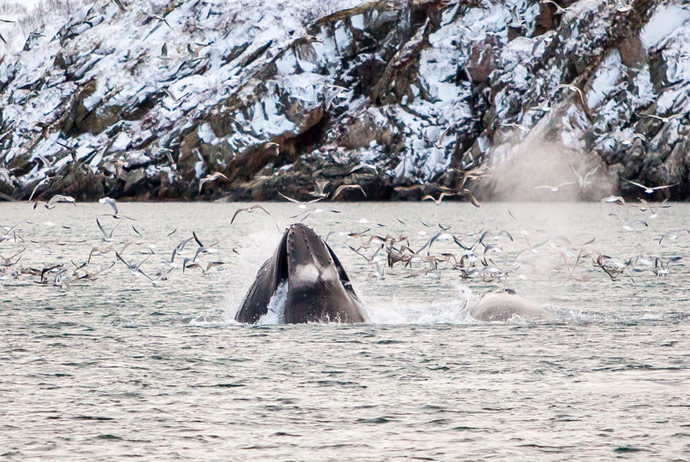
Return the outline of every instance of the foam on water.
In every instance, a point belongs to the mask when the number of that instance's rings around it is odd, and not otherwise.
[[[275,325],[284,323],[285,307],[288,291],[288,281],[284,280],[278,287],[271,299],[268,306],[267,313],[258,320],[256,324],[259,325]]]
[[[416,324],[472,324],[478,322],[470,316],[470,311],[478,303],[479,299],[468,287],[458,285],[457,289],[458,295],[456,299],[428,304],[411,304],[405,300],[397,297],[383,304],[370,305],[365,308],[369,321],[373,324],[395,325]]]

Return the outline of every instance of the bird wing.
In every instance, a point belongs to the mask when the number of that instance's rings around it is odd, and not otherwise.
[[[233,224],[235,219],[238,214],[244,211],[246,211],[249,209],[245,208],[238,208],[234,213],[231,219],[231,223],[229,224]]]
[[[643,189],[648,189],[647,187],[641,184],[628,179],[625,179],[625,181]]]
[[[678,185],[678,183],[675,184],[659,186],[651,188],[649,189],[656,190],[660,190],[670,188]]]
[[[260,210],[264,211],[267,215],[271,216],[271,215],[263,206],[259,205],[253,205],[253,206],[249,208],[252,210]]]

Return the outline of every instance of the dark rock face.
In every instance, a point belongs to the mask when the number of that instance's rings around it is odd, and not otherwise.
[[[454,2],[429,1],[364,3],[336,13],[318,10],[292,12],[292,21],[283,21],[290,2],[252,9],[242,2],[221,6],[195,0],[158,1],[155,12],[147,2],[131,2],[123,12],[110,0],[83,7],[59,30],[32,36],[21,54],[0,62],[0,167],[1,193],[26,199],[38,185],[37,194],[68,193],[82,199],[102,197],[274,200],[279,192],[304,198],[316,179],[329,180],[328,193],[341,184],[361,183],[370,199],[416,200],[439,187],[468,187],[483,198],[514,198],[519,185],[573,180],[573,170],[581,174],[598,166],[590,179],[593,184],[575,191],[572,198],[595,200],[607,192],[638,193],[626,178],[651,186],[678,183],[677,187],[657,192],[679,199],[690,195],[690,8],[681,1],[638,0],[628,9],[604,0],[559,2],[565,11],[535,1],[493,2]],[[491,164],[498,174],[480,181],[464,173]],[[219,171],[229,178],[200,186],[200,179]],[[559,165],[541,169],[547,158]],[[355,192],[345,199],[361,199]]]

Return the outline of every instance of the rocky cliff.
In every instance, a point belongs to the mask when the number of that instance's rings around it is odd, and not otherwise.
[[[681,1],[639,0],[628,3],[599,0],[543,2],[519,0],[372,2],[169,0],[99,0],[78,10],[66,24],[32,33],[21,53],[0,63],[0,194],[19,199],[63,193],[82,199],[103,197],[264,200],[278,199],[277,192],[305,198],[316,180],[327,180],[326,193],[343,184],[361,184],[370,199],[417,199],[429,192],[471,190],[482,198],[532,198],[546,190],[555,198],[562,192],[541,187],[547,182],[567,184],[568,198],[599,199],[612,191],[634,196],[642,190],[627,179],[649,186],[678,185],[655,191],[656,197],[686,198],[690,193],[690,8]],[[361,193],[353,189],[343,192],[342,199],[361,199]]]

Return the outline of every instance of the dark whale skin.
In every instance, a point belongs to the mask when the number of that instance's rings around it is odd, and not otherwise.
[[[333,251],[314,231],[302,224],[293,224],[285,232],[273,256],[264,262],[235,316],[236,321],[246,323],[254,323],[267,313],[269,302],[280,285],[287,280],[287,295],[285,306],[284,319],[286,323],[299,323],[329,321],[348,323],[360,323],[365,321],[360,302],[342,265]]]

